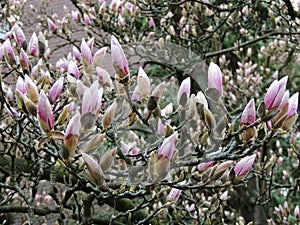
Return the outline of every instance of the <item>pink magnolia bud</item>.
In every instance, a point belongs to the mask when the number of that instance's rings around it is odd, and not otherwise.
[[[178,199],[181,194],[182,190],[174,188],[173,187],[167,197],[167,201],[176,201]]]
[[[134,90],[132,94],[131,99],[133,101],[140,101],[141,100],[140,91],[138,86],[135,86]]]
[[[202,91],[199,91],[195,97],[195,102],[199,103],[203,105],[208,108],[208,103],[206,98]]]
[[[28,75],[26,73],[25,78],[25,85],[27,93],[29,98],[33,103],[37,103],[38,102],[39,94],[38,89],[36,85]]]
[[[101,147],[106,139],[106,134],[104,133],[100,133],[96,135],[88,142],[88,144],[87,145],[82,152],[90,154],[91,153],[97,149]]]
[[[31,67],[30,65],[30,61],[28,56],[24,50],[22,49],[21,48],[20,55],[20,64],[22,68],[23,71],[27,70],[28,73]]]
[[[82,37],[81,48],[81,52],[82,58],[86,60],[88,64],[89,63],[91,66],[93,58],[92,55],[90,47],[89,47],[86,42]]]
[[[170,103],[161,110],[161,115],[164,116],[168,116],[168,115],[173,113],[173,105],[174,104]]]
[[[80,78],[80,73],[78,68],[75,62],[71,60],[69,63],[68,68],[68,74],[73,75],[78,79]]]
[[[111,87],[112,85],[112,81],[110,76],[106,70],[102,68],[98,67],[96,67],[96,72],[98,76],[99,80],[99,82],[103,87],[107,86],[105,87]]]
[[[14,33],[13,32],[14,38],[16,42],[19,47],[25,49],[26,51],[27,45],[26,38],[24,33],[22,29],[17,25],[19,24],[15,24],[12,29]]]
[[[160,135],[165,135],[164,126],[164,125],[161,120],[161,118],[159,118],[158,121],[157,129],[157,133]]]
[[[137,81],[137,84],[139,88],[141,96],[144,97],[146,97],[150,95],[151,91],[151,85],[150,80],[148,76],[145,72],[141,66],[139,69]]]
[[[149,27],[151,27],[155,28],[155,23],[153,18],[151,16],[148,22]]]
[[[79,62],[81,60],[81,56],[80,52],[77,47],[73,46],[73,50],[72,48],[74,59],[75,57],[75,60]]]
[[[114,156],[116,155],[117,151],[117,147],[111,150],[106,151],[102,157],[101,158],[100,162],[100,166],[103,172],[104,170],[104,172],[110,169],[112,165],[114,160]]]
[[[247,175],[247,174],[250,170],[253,165],[254,162],[256,157],[256,154],[253,154],[253,155],[245,157],[238,162],[234,168],[235,173],[238,179],[241,179]]]
[[[90,173],[86,174],[91,181],[95,184],[98,185],[102,185],[104,182],[104,175],[102,170],[100,166],[96,160],[91,156],[85,153],[82,153],[82,157],[85,162],[89,172]]]
[[[241,120],[240,124],[243,125],[249,125],[253,124],[256,120],[256,113],[254,99],[251,99],[245,108],[242,113]]]
[[[218,90],[220,94],[221,96],[223,92],[222,82],[222,79],[223,75],[218,65],[212,62],[211,62],[208,69],[208,87],[210,88],[214,88]]]
[[[208,161],[210,162],[201,163],[197,165],[197,169],[200,173],[205,171],[210,167],[213,165],[214,161]]]
[[[8,39],[3,43],[4,49],[4,54],[7,55],[11,55],[13,58],[15,55],[15,54],[11,44],[10,39]]]
[[[67,106],[68,110],[68,113],[71,114],[73,112],[74,108],[74,102],[70,102]]]
[[[84,14],[84,20],[85,24],[89,26],[90,24],[91,26],[91,21],[89,15],[88,16],[85,12]]]
[[[297,114],[298,105],[299,97],[299,92],[296,93],[290,97],[289,101],[289,105],[287,115],[288,117],[292,117],[293,115]]]
[[[279,89],[279,84],[278,80],[274,80],[269,87],[267,92],[264,98],[264,102],[267,110],[271,109],[273,107],[273,103],[275,99]]]
[[[127,24],[126,23],[124,16],[123,17],[120,13],[119,15],[118,18],[118,26],[122,28],[123,27]]]
[[[118,105],[116,101],[114,101],[112,105],[111,104],[105,112],[102,118],[102,122],[103,130],[105,131],[109,128],[112,123],[113,119],[114,119],[115,115]]]
[[[80,114],[77,112],[70,120],[68,124],[65,132],[63,145],[64,147],[63,157],[66,158],[68,158],[74,154],[80,134],[81,128],[80,118]]]
[[[183,80],[180,86],[177,96],[177,101],[178,105],[186,106],[188,102],[190,97],[191,85],[191,81],[190,77],[187,77],[187,78]]]
[[[16,87],[16,91],[17,89],[20,93],[25,94],[26,94],[27,91],[26,90],[25,83],[22,77],[19,76],[17,80]]]
[[[151,94],[151,96],[155,97],[156,98],[160,98],[162,95],[166,87],[166,82],[164,81],[162,82],[155,87]]]
[[[176,33],[175,29],[173,25],[172,26],[171,24],[167,30],[170,35],[175,36],[176,34]]]
[[[38,38],[35,32],[34,32],[31,37],[30,42],[29,40],[28,51],[29,55],[31,55],[37,57],[39,54],[38,42]]]
[[[164,156],[168,159],[171,160],[171,159],[173,155],[177,139],[179,133],[175,132],[173,134],[166,138],[164,140],[161,146],[158,151],[158,156]]]
[[[284,130],[288,130],[288,131],[292,130],[293,125],[294,125],[298,118],[297,110],[298,106],[299,96],[299,92],[295,93],[289,100],[287,113],[287,117],[284,121],[282,127]]]
[[[49,93],[48,94],[51,102],[54,103],[59,97],[63,88],[64,77],[60,77],[53,85],[49,91]]]
[[[275,108],[279,106],[281,102],[284,95],[286,89],[286,85],[288,78],[288,76],[284,76],[286,77],[281,78],[278,83],[278,91],[276,95],[272,104],[272,108]]]
[[[53,21],[49,18],[47,18],[47,22],[49,29],[53,32],[54,32],[58,29],[57,28]]]
[[[288,90],[286,91],[285,92],[281,101],[280,106],[279,104],[279,109],[283,109],[289,102],[289,91]]]
[[[79,19],[79,12],[77,11],[72,11],[71,14],[72,18],[76,23]]]
[[[54,125],[54,117],[52,108],[48,99],[43,90],[41,90],[38,100],[38,110],[37,108],[38,116],[38,120],[41,127],[46,134],[50,132],[53,129]]]
[[[114,35],[111,38],[111,49],[113,64],[116,71],[116,72],[121,79],[125,77],[129,74],[129,68],[128,63],[126,58],[122,47]]]
[[[294,210],[294,217],[299,220],[300,216],[300,213],[299,206],[297,205]]]
[[[89,39],[87,43],[87,44],[91,51],[93,51],[94,42],[95,38],[93,37]]]
[[[101,63],[106,53],[107,49],[107,47],[104,47],[96,51],[93,58],[94,66],[99,66]]]
[[[96,80],[91,86],[90,88],[85,89],[83,96],[82,105],[82,114],[84,114],[88,112],[92,112],[96,114],[98,113],[101,107],[101,102],[102,98],[103,90],[101,87],[99,90],[98,86],[98,82]]]

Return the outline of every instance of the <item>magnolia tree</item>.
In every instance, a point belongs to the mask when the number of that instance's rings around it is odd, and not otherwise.
[[[154,3],[149,5],[139,1],[134,3],[113,1],[108,7],[103,1],[80,3],[73,1],[77,9],[60,18],[54,15],[40,19],[40,33],[34,32],[26,38],[24,31],[29,32],[18,20],[23,5],[11,3],[9,18],[12,27],[6,34],[0,48],[1,70],[1,89],[0,158],[1,170],[0,217],[3,224],[22,223],[39,224],[44,223],[125,224],[296,224],[300,221],[299,178],[300,134],[297,127],[299,92],[299,78],[297,74],[297,32],[298,14],[288,2],[258,6],[270,13],[268,17],[260,19],[261,11],[254,15],[259,21],[280,20],[273,24],[264,24],[272,28],[284,24],[280,32],[268,32],[268,27],[261,31],[266,35],[253,38],[252,27],[240,34],[222,32],[219,28],[229,22],[247,27],[236,18],[250,18],[252,8],[245,3],[241,5],[225,4],[218,6],[209,2]],[[51,61],[52,52],[48,45],[48,38],[59,37],[71,46],[70,51],[55,63]],[[86,32],[91,36],[77,41],[72,39],[72,30],[76,24],[86,23]],[[240,37],[246,42],[234,41],[232,47],[218,49],[215,41]],[[274,39],[263,43],[259,42],[282,34],[282,40]],[[214,56],[221,56],[210,60],[207,67],[203,59]],[[201,35],[196,23],[205,23]],[[215,11],[220,20],[211,18]],[[292,20],[286,22],[284,15],[289,16]],[[107,63],[112,63],[112,68],[107,70]],[[264,26],[259,24],[255,29],[260,29]],[[205,38],[200,42],[198,36]]]

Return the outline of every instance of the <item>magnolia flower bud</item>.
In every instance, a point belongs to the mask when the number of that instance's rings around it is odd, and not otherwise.
[[[299,92],[296,92],[295,94],[290,97],[289,101],[289,105],[288,109],[287,114],[288,117],[292,117],[293,115],[297,114],[298,105],[299,97]]]
[[[280,104],[284,95],[286,89],[287,79],[288,81],[288,76],[284,76],[286,77],[281,78],[278,83],[278,91],[271,105],[271,108],[277,108]]]
[[[102,170],[102,171],[106,172],[105,171],[109,170],[113,162],[115,154],[117,153],[117,148],[112,149],[114,150],[109,150],[105,152],[105,153],[102,157],[100,161],[100,166]]]
[[[103,91],[103,88],[98,89],[98,83],[96,80],[91,86],[90,88],[86,88],[83,95],[82,104],[82,114],[84,114],[88,112],[91,112],[97,114],[99,111],[101,107],[101,103]]]
[[[89,155],[85,153],[82,153],[82,157],[85,162],[89,173],[86,174],[89,179],[96,185],[102,185],[104,182],[104,175],[102,170],[100,166],[94,158]]]
[[[36,116],[37,112],[37,108],[36,104],[34,104],[29,98],[28,99],[26,95],[23,95],[23,99],[25,107],[30,114],[34,116]]]
[[[23,31],[18,25],[19,24],[14,24],[13,28],[12,29],[14,38],[16,42],[19,47],[25,50],[27,49],[27,43],[25,35]]]
[[[182,190],[174,188],[173,187],[167,197],[167,201],[176,201],[178,199],[181,194]]]
[[[20,93],[25,94],[26,94],[27,91],[26,90],[25,82],[24,82],[23,78],[19,76],[17,80],[16,87],[16,91],[17,89]]]
[[[89,15],[88,16],[85,12],[84,14],[84,21],[87,26],[91,25],[91,21]]]
[[[23,49],[21,49],[20,54],[20,64],[24,73],[27,73],[25,72],[29,73],[31,68],[30,61],[28,55],[26,53]]]
[[[123,50],[122,47],[114,35],[111,38],[111,49],[113,64],[117,74],[121,79],[125,77],[129,74],[129,68],[128,63]]]
[[[162,155],[163,156],[170,160],[171,160],[172,156],[174,152],[174,150],[178,136],[178,134],[179,133],[175,132],[173,134],[166,138],[164,140],[161,146],[158,151],[158,157]]]
[[[256,154],[253,154],[253,155],[245,157],[238,162],[234,168],[235,173],[237,177],[239,180],[246,176],[247,174],[250,170],[255,160],[256,156]]]
[[[274,80],[269,87],[267,92],[264,98],[264,102],[265,102],[266,109],[270,110],[273,106],[274,99],[275,99],[279,89],[279,84],[278,80]]]
[[[29,55],[31,55],[36,57],[40,54],[39,53],[38,38],[35,32],[34,32],[31,37],[30,42],[29,40],[28,51]]]
[[[93,62],[95,67],[100,65],[105,55],[108,48],[106,47],[104,47],[96,51],[93,58]]]
[[[81,56],[80,52],[76,46],[73,46],[73,50],[72,48],[74,59],[79,62],[81,60]]]
[[[186,106],[188,102],[190,97],[191,85],[191,81],[190,77],[187,77],[187,78],[183,80],[180,86],[177,97],[177,101],[178,105]]]
[[[149,27],[151,27],[155,28],[155,23],[153,17],[150,17],[149,21],[148,22]]]
[[[137,81],[137,84],[139,88],[141,96],[144,97],[146,97],[150,95],[151,91],[151,85],[150,80],[146,73],[145,72],[141,66],[139,69]]]
[[[71,60],[69,63],[68,68],[68,74],[73,75],[78,79],[80,78],[80,73],[78,68],[75,62]]]
[[[242,113],[240,125],[249,125],[253,124],[256,120],[256,112],[255,108],[254,99],[251,99],[245,108]],[[244,140],[248,141],[249,140],[255,135],[255,132],[254,127],[251,127],[244,131],[243,132],[243,136]]]
[[[294,217],[299,220],[300,216],[300,214],[299,205],[297,205],[294,210]]]
[[[41,127],[46,134],[50,132],[53,129],[54,125],[54,117],[52,108],[48,99],[43,90],[41,90],[38,100],[38,110],[37,108],[38,116],[38,120]]]
[[[298,106],[299,96],[299,92],[295,93],[289,100],[287,113],[287,117],[284,121],[282,127],[285,131],[286,130],[290,131],[297,120],[298,118],[297,110]]]
[[[104,133],[100,133],[96,135],[88,142],[88,143],[86,147],[84,148],[83,152],[90,154],[91,153],[96,150],[96,149],[101,147],[106,139],[106,134]]]
[[[209,131],[213,131],[216,125],[215,117],[214,116],[210,110],[206,107],[204,107],[204,119],[205,123],[207,126],[209,130]]]
[[[49,93],[48,94],[51,102],[54,103],[59,97],[63,88],[63,86],[64,78],[62,77],[58,79],[53,85],[49,91]]]
[[[68,158],[74,154],[80,134],[81,126],[80,119],[80,115],[78,111],[70,120],[67,126],[64,137],[63,147],[63,151],[62,155],[65,159]]]
[[[155,87],[151,94],[151,96],[155,97],[157,101],[160,97],[161,97],[164,91],[166,86],[166,82],[164,81],[162,82]]]
[[[159,155],[161,156],[157,157],[155,162],[153,166],[154,166],[154,170],[153,177],[152,177],[154,182],[156,182],[161,179],[165,178],[169,170],[170,160],[164,156],[163,155]]]
[[[208,103],[206,98],[202,91],[199,91],[195,97],[195,102],[200,103],[208,108]]]
[[[197,168],[197,169],[200,173],[205,171],[210,167],[213,165],[214,161],[211,161],[207,162],[198,164],[196,168]]]
[[[118,105],[116,101],[114,101],[112,105],[111,104],[105,112],[102,118],[102,122],[103,130],[106,131],[110,126],[115,116],[115,115]]]
[[[81,55],[83,60],[85,60],[85,64],[86,63],[90,65],[92,64],[93,60],[93,59],[90,47],[89,47],[86,42],[82,37],[81,48]]]
[[[244,109],[242,113],[241,120],[240,124],[243,125],[249,125],[253,124],[256,120],[256,113],[254,99],[251,99],[247,105]]]
[[[212,174],[210,176],[210,181],[214,181],[217,180],[223,176],[232,163],[232,161],[227,161],[225,162],[224,162],[220,164],[215,165],[212,169]]]
[[[39,96],[38,89],[36,85],[28,75],[26,73],[25,78],[25,82],[26,92],[29,97],[29,98],[32,102],[36,104],[38,101]]]
[[[223,75],[218,65],[212,62],[211,62],[208,69],[208,86],[209,88],[213,88],[217,89],[221,96],[222,96],[223,89],[222,84],[222,79]]]
[[[47,23],[49,28],[52,32],[56,32],[57,28],[53,21],[49,18],[47,18]]]
[[[133,101],[140,101],[141,100],[140,95],[139,87],[137,86],[135,86],[135,87],[132,94],[131,99]]]

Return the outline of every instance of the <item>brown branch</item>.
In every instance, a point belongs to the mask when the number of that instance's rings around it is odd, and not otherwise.
[[[300,32],[291,32],[287,33],[283,32],[271,32],[264,35],[252,40],[244,42],[236,46],[235,46],[217,51],[205,54],[204,58],[207,58],[216,56],[220,55],[237,50],[240,48],[250,45],[265,39],[268,39],[275,38],[271,36],[288,35],[300,35]]]

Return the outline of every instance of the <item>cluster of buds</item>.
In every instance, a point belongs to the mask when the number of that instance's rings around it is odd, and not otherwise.
[[[286,88],[288,77],[286,76],[278,80],[274,80],[271,84],[264,98],[265,106],[269,113],[274,112],[272,111],[279,110],[269,123],[269,127],[276,128],[274,129],[281,128],[285,130],[291,130],[298,117],[297,111],[298,107],[299,96],[299,92],[294,93],[290,98],[289,96],[289,92]]]
[[[267,121],[268,127],[276,129],[281,128],[284,130],[290,131],[292,128],[298,117],[297,111],[299,98],[299,92],[297,92],[289,98],[289,92],[286,88],[288,77],[286,76],[278,80],[274,80],[271,84],[264,98],[263,104],[259,110],[264,112],[261,113],[262,119],[267,118],[271,115],[271,121]],[[251,99],[246,106],[242,113],[240,125],[253,125],[256,121],[256,112],[254,99]],[[243,131],[243,140],[247,141],[255,137],[255,127],[253,126]],[[267,112],[264,111],[267,110]]]

